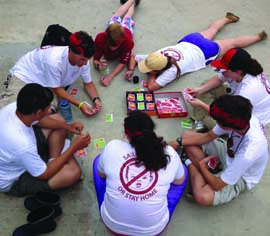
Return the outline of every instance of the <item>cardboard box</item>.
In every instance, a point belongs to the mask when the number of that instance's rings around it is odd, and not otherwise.
[[[165,118],[180,117],[184,117],[188,116],[188,111],[185,100],[183,96],[182,92],[155,92],[154,94],[156,107],[157,113],[158,118]]]
[[[151,116],[157,115],[156,114],[156,109],[154,93],[153,92],[141,91],[127,91],[126,93],[126,97],[127,113],[128,113],[133,110],[139,110],[145,112]]]

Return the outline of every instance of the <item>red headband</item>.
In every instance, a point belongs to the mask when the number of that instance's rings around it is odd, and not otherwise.
[[[239,118],[232,118],[230,114],[225,112],[222,110],[216,105],[215,105],[211,107],[210,112],[210,116],[214,118],[215,120],[215,117],[219,117],[223,118],[226,123],[230,124],[234,124],[241,129],[244,129],[248,127],[249,123]]]
[[[70,45],[76,48],[75,50],[81,55],[85,54],[84,53],[84,51],[82,47],[81,48],[81,43],[82,43],[81,39],[78,38],[78,33],[76,32],[72,34],[71,35],[69,39],[70,41]]]
[[[141,136],[143,133],[144,132],[138,131],[137,131],[125,129],[125,132],[130,138],[135,137]]]

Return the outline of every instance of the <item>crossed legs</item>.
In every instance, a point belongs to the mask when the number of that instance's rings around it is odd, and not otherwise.
[[[50,179],[49,180],[49,185],[53,190],[65,188],[75,183],[80,179],[81,175],[81,170],[79,165],[76,160],[72,156],[57,174],[56,174]],[[50,158],[56,158],[60,156],[65,143],[66,135],[66,131],[62,129],[57,129],[55,130],[43,130],[44,135],[47,137],[49,148],[49,152]],[[64,120],[60,115],[56,114],[49,116],[52,118],[58,120],[64,121]]]
[[[199,170],[200,168],[198,163],[201,160],[206,157],[205,156],[201,146],[192,145],[190,146],[185,146],[185,150],[188,156],[192,163],[188,165],[188,167],[191,184],[193,196],[197,202],[201,205],[213,205],[215,195],[214,191],[206,182],[204,178]],[[198,136],[198,133],[191,131],[187,131],[182,134],[182,139],[186,138],[191,137],[195,135]]]
[[[118,16],[122,18],[123,19],[124,17],[128,17],[132,18],[134,14],[135,2],[135,0],[128,0],[127,2],[120,6],[116,12],[115,12],[113,16]]]

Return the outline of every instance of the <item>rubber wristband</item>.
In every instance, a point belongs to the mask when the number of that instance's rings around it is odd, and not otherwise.
[[[100,98],[98,97],[94,97],[92,100],[92,101],[94,104],[96,100],[99,100],[100,102]]]
[[[79,111],[81,108],[84,103],[85,102],[80,102],[78,106]]]

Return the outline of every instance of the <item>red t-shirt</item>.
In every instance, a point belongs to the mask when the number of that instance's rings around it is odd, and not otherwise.
[[[125,28],[124,27],[125,33],[124,40],[118,48],[114,50],[110,49],[110,48],[107,42],[106,36],[106,32],[102,32],[98,34],[97,35],[95,39],[95,47],[96,51],[94,55],[94,60],[100,60],[103,55],[107,60],[114,60],[118,58],[120,59],[120,63],[125,64],[127,63],[130,58],[134,45],[133,36],[129,29]]]

